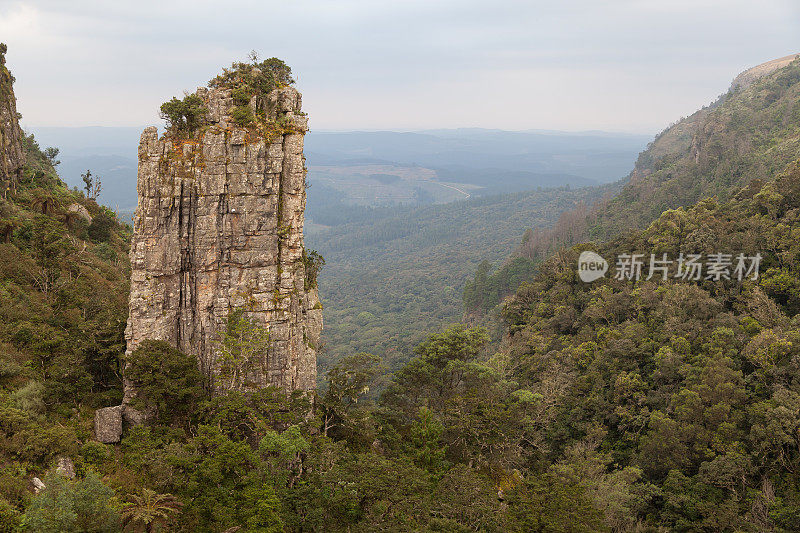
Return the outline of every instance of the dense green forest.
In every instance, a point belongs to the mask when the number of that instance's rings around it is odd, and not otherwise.
[[[798,361],[800,285],[797,243],[800,232],[800,162],[772,183],[745,188],[728,203],[707,199],[693,207],[666,212],[644,232],[630,232],[612,242],[580,245],[552,256],[505,307],[503,315],[509,335],[499,351],[490,347],[484,330],[455,325],[417,345],[414,358],[392,375],[376,402],[364,396],[383,372],[378,356],[354,353],[332,367],[311,418],[306,397],[288,397],[271,390],[208,399],[186,356],[157,343],[135,354],[131,362],[149,369],[157,360],[163,379],[146,384],[144,400],[169,406],[158,424],[133,428],[117,449],[90,441],[89,434],[65,428],[64,415],[44,404],[35,427],[62,431],[44,456],[33,453],[30,438],[16,438],[9,428],[33,416],[25,403],[4,407],[5,453],[17,470],[24,459],[28,476],[44,468],[57,453],[69,453],[76,461],[78,482],[46,475],[47,488],[34,498],[8,476],[2,487],[9,521],[16,519],[12,506],[25,511],[22,521],[43,531],[60,531],[51,520],[64,520],[75,531],[114,530],[121,516],[132,524],[151,516],[172,531],[220,531],[240,525],[247,531],[317,530],[470,531],[795,531],[800,525],[800,493],[798,489]],[[758,280],[713,282],[603,280],[587,285],[576,278],[577,253],[589,247],[607,258],[623,252],[709,253],[720,249],[764,256]]]
[[[325,310],[324,348],[319,360],[322,371],[346,355],[363,351],[381,354],[387,364],[395,368],[409,359],[413,346],[443,325],[460,321],[463,316],[462,294],[466,282],[482,261],[501,262],[520,244],[526,229],[551,226],[563,211],[590,204],[600,198],[605,188],[565,189],[561,188],[488,197],[441,205],[379,209],[341,205],[338,211],[343,217],[352,217],[356,221],[332,226],[322,231],[311,228],[306,229],[306,242],[327,260],[319,282]],[[332,216],[323,221],[330,222],[338,220]]]
[[[800,167],[796,162],[775,181],[763,186],[754,183],[726,203],[710,198],[690,208],[667,211],[645,231],[629,233],[609,243],[589,243],[558,253],[544,264],[533,282],[525,283],[503,312],[510,333],[504,352],[510,378],[539,397],[544,431],[536,453],[547,465],[547,471],[578,482],[595,498],[595,506],[604,510],[606,524],[622,531],[649,524],[679,531],[795,531],[800,528],[798,406],[798,269],[797,242],[800,228]],[[722,250],[751,255],[762,253],[761,275],[755,281],[602,281],[587,285],[576,278],[575,267],[579,250],[591,249],[608,258],[623,253],[711,253]]]

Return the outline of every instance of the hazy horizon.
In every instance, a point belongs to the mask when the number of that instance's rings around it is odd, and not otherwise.
[[[233,60],[244,60],[253,48],[263,57],[280,56],[294,69],[314,131],[417,131],[430,129],[478,127],[514,131],[537,129],[573,132],[591,130],[651,134],[714,100],[739,72],[766,61],[800,51],[800,6],[789,0],[775,0],[758,3],[719,0],[656,2],[574,0],[557,4],[508,0],[487,4],[480,2],[320,2],[230,2],[223,7],[209,2],[168,2],[106,3],[90,0],[63,3],[50,0],[0,0],[0,41],[8,43],[8,66],[17,78],[16,93],[26,127],[87,126],[128,126],[157,123],[159,103],[203,84]]]

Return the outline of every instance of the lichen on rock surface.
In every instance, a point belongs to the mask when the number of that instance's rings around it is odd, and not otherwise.
[[[195,98],[175,99],[169,111],[179,118],[187,108],[191,119],[174,123],[161,138],[153,126],[144,130],[139,147],[138,200],[131,251],[130,313],[126,333],[129,354],[145,339],[164,340],[184,352],[197,356],[200,370],[220,393],[220,343],[229,316],[238,310],[269,332],[268,350],[247,371],[240,387],[259,388],[273,385],[286,390],[310,391],[316,384],[316,350],[322,326],[321,308],[316,288],[307,284],[303,236],[306,172],[303,143],[308,121],[301,109],[301,95],[293,86],[278,82],[260,94],[234,75],[228,81],[197,89]],[[241,107],[242,89],[248,91],[251,120],[238,120],[232,115]],[[126,381],[124,403],[129,403],[137,391]],[[260,69],[248,76],[263,75]],[[180,108],[184,100],[190,107]]]

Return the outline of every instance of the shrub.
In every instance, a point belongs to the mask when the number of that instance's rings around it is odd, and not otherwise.
[[[302,260],[305,268],[305,288],[309,289],[317,287],[317,281],[318,275],[325,263],[324,258],[317,252],[313,250],[308,251],[304,248],[302,256]]]
[[[20,521],[19,514],[9,502],[2,498],[0,498],[0,532],[4,533],[17,531]]]
[[[207,111],[201,98],[195,94],[188,94],[182,100],[174,97],[169,101],[162,104],[160,108],[160,115],[162,119],[166,120],[169,128],[181,133],[191,133],[199,127]]]
[[[93,218],[92,222],[89,226],[87,231],[89,236],[92,241],[100,243],[106,243],[111,239],[112,229],[114,227],[116,219],[114,215],[105,209],[103,209],[100,213]]]
[[[180,420],[185,420],[193,414],[195,405],[203,396],[202,377],[197,367],[197,362],[195,358],[176,349],[164,341],[145,340],[129,355],[125,372],[126,378],[132,382],[137,392],[136,405],[154,413],[158,423],[170,424]]]
[[[218,346],[220,367],[220,385],[226,390],[236,389],[247,385],[248,377],[259,360],[265,357],[269,346],[269,332],[254,320],[246,316],[243,309],[236,309],[229,314],[225,332]]]
[[[12,394],[12,398],[17,408],[32,414],[41,414],[47,409],[43,398],[45,392],[45,388],[43,384],[37,381],[30,381]]]
[[[110,532],[119,530],[119,515],[113,490],[103,484],[96,474],[89,472],[84,479],[71,481],[59,474],[53,472],[44,478],[46,488],[34,497],[22,519],[22,530],[40,533],[58,533],[74,531]]]
[[[112,451],[110,446],[104,444],[96,441],[88,441],[81,446],[80,454],[85,463],[95,466],[101,465],[111,458]]]
[[[246,126],[253,122],[254,119],[253,114],[249,106],[235,106],[231,112],[231,116],[235,123],[241,126]]]

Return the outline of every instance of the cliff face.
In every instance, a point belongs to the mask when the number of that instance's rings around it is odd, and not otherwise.
[[[316,350],[322,326],[321,306],[313,280],[308,280],[303,241],[306,172],[303,145],[308,120],[301,111],[301,96],[293,87],[283,86],[249,102],[254,116],[262,117],[257,123],[242,127],[230,117],[236,106],[230,88],[200,88],[197,93],[207,111],[202,129],[188,136],[167,133],[159,139],[155,127],[144,130],[139,147],[138,200],[130,258],[132,263],[130,312],[126,334],[129,353],[144,339],[163,340],[198,359],[200,369],[219,390],[219,342],[230,314],[236,310],[269,331],[269,348],[249,365],[238,387],[278,386],[286,390],[312,390],[316,380]],[[124,404],[136,393],[127,382]]]
[[[25,159],[22,141],[22,132],[19,125],[16,107],[16,100],[13,90],[13,77],[5,66],[5,54],[7,49],[5,44],[0,43],[0,196],[5,197],[9,194],[13,194],[20,179]]]

